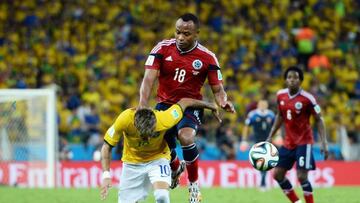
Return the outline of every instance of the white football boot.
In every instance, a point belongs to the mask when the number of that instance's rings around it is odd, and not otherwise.
[[[194,182],[189,184],[189,203],[200,203],[202,199],[202,197],[200,191],[199,186],[197,182]]]

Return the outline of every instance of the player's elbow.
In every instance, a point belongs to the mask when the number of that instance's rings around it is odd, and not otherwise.
[[[104,143],[101,149],[101,155],[102,157],[106,157],[109,156],[110,153],[112,148],[107,142],[104,142]]]

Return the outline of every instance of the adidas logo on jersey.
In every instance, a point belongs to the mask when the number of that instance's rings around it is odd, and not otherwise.
[[[173,61],[171,56],[167,56],[169,57],[165,58],[166,61]]]

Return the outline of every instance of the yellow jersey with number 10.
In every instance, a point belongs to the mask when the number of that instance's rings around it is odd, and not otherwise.
[[[170,150],[164,138],[165,131],[171,128],[175,125],[181,120],[183,116],[183,112],[181,108],[178,104],[174,104],[168,109],[164,111],[158,111],[154,110],[155,115],[156,119],[156,126],[155,130],[157,133],[157,135],[152,137],[145,141],[141,138],[139,133],[136,129],[134,125],[135,109],[128,109],[122,112],[118,117],[112,126],[107,130],[104,140],[109,144],[115,147],[122,135],[124,138],[124,145],[123,150],[122,161],[128,163],[143,163],[163,158],[170,160]]]

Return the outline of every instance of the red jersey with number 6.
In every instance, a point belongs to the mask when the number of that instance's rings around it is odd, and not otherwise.
[[[217,85],[223,82],[219,64],[215,54],[210,51],[199,43],[197,43],[191,50],[184,52],[177,48],[175,39],[161,41],[153,48],[145,63],[145,68],[159,70],[159,75],[158,79],[159,83],[157,94],[158,101],[170,104],[177,103],[182,98],[186,97],[196,99],[203,99],[200,91],[207,77],[210,85]]]
[[[294,149],[298,145],[313,144],[313,134],[312,129],[310,123],[310,116],[318,114],[321,112],[320,106],[317,104],[316,100],[313,95],[301,89],[297,94],[290,96],[288,89],[283,89],[278,91],[277,96],[278,109],[282,117],[285,124],[285,135],[284,146],[289,149]]]

